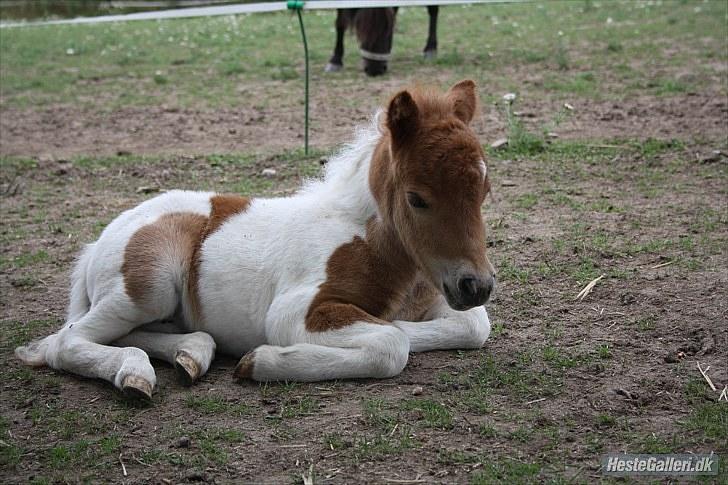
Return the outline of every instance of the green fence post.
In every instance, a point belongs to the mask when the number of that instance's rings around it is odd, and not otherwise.
[[[300,28],[301,29],[305,58],[305,116],[304,120],[305,126],[305,143],[304,147],[305,155],[308,155],[309,151],[309,56],[307,42],[304,25],[301,12],[305,2],[301,0],[288,0],[287,4],[287,8],[296,11],[298,16]]]

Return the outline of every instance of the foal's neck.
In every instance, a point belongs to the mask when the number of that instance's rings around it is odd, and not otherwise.
[[[417,266],[407,250],[393,222],[389,213],[395,202],[396,190],[388,136],[384,135],[379,141],[372,156],[369,169],[369,184],[372,195],[378,206],[377,215],[369,220],[367,225],[366,238],[369,248],[376,256],[375,260],[384,268],[393,273],[390,282],[395,293],[408,290],[417,273]]]

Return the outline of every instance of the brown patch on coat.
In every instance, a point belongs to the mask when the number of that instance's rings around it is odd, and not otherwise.
[[[185,212],[164,214],[157,221],[139,228],[132,236],[126,246],[122,268],[126,292],[135,303],[141,306],[156,304],[155,299],[156,290],[162,292],[169,287],[170,281],[160,280],[158,275],[166,269],[169,274],[179,274],[186,275],[186,280],[181,283],[186,294],[183,300],[187,318],[198,322],[201,314],[198,294],[200,254],[202,245],[206,238],[215,232],[233,215],[244,212],[250,204],[250,198],[233,195],[216,195],[210,198],[211,208],[209,216]],[[180,284],[174,280],[171,284]]]
[[[134,303],[141,306],[154,305],[156,290],[163,291],[171,282],[160,280],[159,275],[167,268],[183,264],[183,274],[190,270],[190,262],[207,223],[207,217],[198,214],[181,212],[162,215],[157,221],[139,228],[131,237],[125,249],[123,262],[121,270],[123,275],[126,293]]]
[[[305,323],[308,331],[317,332],[332,330],[346,326],[358,321],[383,324],[390,320],[401,306],[416,270],[413,263],[404,251],[394,233],[375,220],[369,221],[365,238],[356,236],[352,241],[337,248],[328,260],[326,270],[327,278],[312,301],[306,316]]]
[[[189,319],[196,322],[200,320],[201,314],[199,295],[199,268],[201,261],[201,252],[202,246],[205,240],[222,226],[229,218],[237,214],[245,212],[250,204],[251,198],[230,194],[220,194],[210,197],[211,210],[204,230],[195,247],[191,259],[191,263],[188,275],[187,284],[189,310],[187,316]]]
[[[211,210],[206,235],[213,233],[232,216],[239,213],[245,212],[249,206],[250,202],[250,198],[231,194],[221,194],[213,196],[210,200],[211,204]]]

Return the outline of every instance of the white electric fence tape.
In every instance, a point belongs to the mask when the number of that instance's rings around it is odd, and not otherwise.
[[[282,11],[288,9],[287,2],[268,2],[264,3],[255,3],[196,7],[133,13],[128,14],[53,20],[9,23],[0,23],[0,28],[23,27],[68,24],[89,24],[109,22],[119,22],[135,20],[154,20],[243,14]],[[486,4],[523,3],[533,0],[396,0],[392,1],[374,0],[316,0],[304,2],[303,10],[337,9],[346,8],[403,7],[438,5]]]

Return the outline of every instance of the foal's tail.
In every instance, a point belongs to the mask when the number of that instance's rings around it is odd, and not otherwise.
[[[67,314],[66,325],[75,322],[88,313],[90,306],[90,301],[86,283],[88,266],[91,258],[91,251],[94,244],[89,244],[84,249],[78,259],[71,277],[71,284],[70,301]],[[51,342],[57,338],[57,333],[52,335],[32,341],[24,346],[20,346],[15,349],[15,354],[24,364],[35,367],[46,365],[46,352]]]
[[[67,323],[71,323],[75,322],[88,313],[90,306],[90,301],[86,284],[88,267],[91,259],[91,255],[94,244],[88,244],[83,250],[77,261],[71,277],[71,285],[70,300],[67,315]]]

